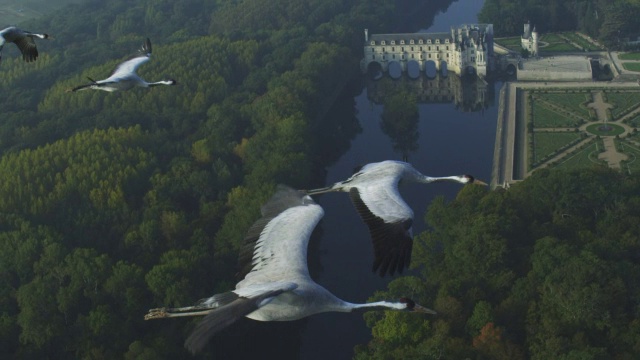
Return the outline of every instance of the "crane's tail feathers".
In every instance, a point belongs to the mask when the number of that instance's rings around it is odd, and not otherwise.
[[[213,310],[198,323],[193,331],[185,342],[185,346],[192,354],[196,354],[202,351],[210,339],[219,331],[234,323],[240,318],[245,316],[263,306],[274,297],[282,293],[284,290],[280,289],[266,292],[258,296],[250,298],[239,297],[234,301],[226,305],[220,307]]]

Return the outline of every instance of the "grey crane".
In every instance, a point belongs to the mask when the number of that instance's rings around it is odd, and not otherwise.
[[[13,43],[18,47],[22,54],[23,60],[26,62],[32,62],[36,60],[39,55],[34,38],[47,39],[52,39],[52,37],[47,34],[34,33],[20,29],[14,26],[13,26],[0,30],[0,61],[2,58],[2,49],[5,43]]]
[[[96,81],[90,78],[91,83],[78,86],[69,90],[67,92],[85,90],[90,89],[101,90],[109,92],[128,90],[136,86],[147,88],[162,85],[175,85],[176,81],[172,79],[153,82],[148,82],[137,75],[136,70],[143,64],[149,61],[152,51],[151,41],[148,37],[136,54],[118,65],[108,78]]]
[[[343,301],[311,279],[307,265],[307,247],[311,233],[324,214],[323,209],[302,192],[280,185],[274,195],[261,209],[262,216],[248,231],[245,240],[250,251],[241,257],[241,263],[249,259],[248,267],[250,271],[236,286],[235,290],[203,299],[194,306],[179,308],[165,308],[151,309],[144,318],[149,319],[205,315],[185,342],[185,347],[194,354],[200,352],[214,334],[243,317],[261,321],[290,321],[325,312],[350,312],[360,309],[368,310],[385,309],[436,314],[435,311],[422,307],[409,298],[401,298],[397,301],[382,301],[359,304]]]
[[[400,273],[409,266],[413,242],[412,237],[413,212],[403,199],[398,190],[398,183],[408,181],[422,183],[430,183],[440,181],[451,181],[466,184],[488,185],[484,182],[476,179],[470,175],[435,177],[423,175],[409,163],[398,161],[389,160],[380,162],[368,164],[360,168],[349,179],[335,183],[331,186],[307,191],[308,196],[330,192],[348,192],[353,203],[361,218],[368,227],[373,242],[374,254],[373,271],[378,272],[380,276],[384,276],[388,273],[392,276],[396,271]]]

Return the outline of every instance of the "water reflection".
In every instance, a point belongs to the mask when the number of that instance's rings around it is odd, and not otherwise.
[[[384,104],[386,98],[401,91],[408,90],[414,95],[419,103],[453,103],[457,110],[468,112],[482,111],[490,106],[494,101],[494,87],[489,85],[484,79],[473,76],[460,76],[453,74],[446,76],[437,73],[432,77],[421,75],[415,80],[405,76],[394,79],[388,76],[382,76],[377,80],[370,78],[365,81],[369,100],[377,104]]]
[[[418,133],[419,112],[416,96],[409,87],[403,87],[402,89],[387,96],[383,99],[384,103],[384,109],[381,116],[381,129],[391,140],[394,151],[401,153],[404,161],[408,161],[409,153],[414,152],[418,149],[419,131]]]

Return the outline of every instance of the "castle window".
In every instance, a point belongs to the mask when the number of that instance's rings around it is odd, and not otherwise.
[[[439,51],[439,46],[436,46],[436,51]]]
[[[423,44],[423,40],[421,38],[419,41],[419,44]]]
[[[371,41],[371,45],[375,45],[375,41]]]
[[[429,44],[431,44],[431,39],[428,39],[427,42]]]
[[[431,46],[428,46],[428,51],[431,51]]]
[[[395,59],[395,54],[394,55],[393,53],[392,58]]]
[[[391,43],[391,45],[395,45],[395,41],[392,40]]]
[[[445,43],[449,43],[449,39],[445,39]]]
[[[414,44],[414,40],[412,38],[410,41],[410,44]]]
[[[401,51],[404,52],[404,47],[401,47]]]
[[[449,46],[446,46],[446,50],[448,51],[449,50]]]
[[[391,50],[393,53],[395,51],[395,47],[392,47]]]
[[[381,41],[381,45],[385,45],[385,41]]]
[[[431,58],[431,54],[428,54],[428,58]]]
[[[440,40],[438,39],[436,39],[436,43],[439,44],[440,42]]]
[[[405,42],[406,41],[402,40],[401,39],[400,44],[405,44]]]

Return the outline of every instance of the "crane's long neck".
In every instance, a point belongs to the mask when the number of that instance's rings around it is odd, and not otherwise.
[[[422,175],[416,179],[418,182],[423,183],[429,183],[441,181],[450,181],[454,182],[463,183],[465,182],[464,178],[460,176],[454,176],[436,177],[432,177],[424,175]]]
[[[152,87],[160,85],[175,85],[175,81],[173,80],[163,80],[161,81],[149,83],[145,84],[149,87]]]
[[[404,304],[399,302],[380,301],[374,302],[359,304],[345,302],[345,312],[350,312],[358,310],[362,310],[366,311],[371,310],[402,310],[406,309],[406,304]]]

